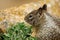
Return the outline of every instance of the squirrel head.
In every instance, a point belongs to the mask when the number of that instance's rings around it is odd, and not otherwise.
[[[28,23],[32,25],[32,26],[36,26],[39,25],[39,22],[43,14],[46,13],[47,9],[47,5],[45,3],[42,8],[41,6],[38,10],[36,10],[32,11],[32,12],[25,16],[24,20]]]

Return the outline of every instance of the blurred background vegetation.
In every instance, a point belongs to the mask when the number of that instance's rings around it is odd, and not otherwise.
[[[36,2],[40,0],[0,0],[0,9],[10,8],[11,7],[20,6],[20,5],[32,2]]]

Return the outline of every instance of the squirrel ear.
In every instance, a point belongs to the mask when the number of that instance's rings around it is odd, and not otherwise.
[[[39,11],[43,10],[42,9],[41,6],[38,10]]]
[[[45,3],[42,8],[43,10],[47,10],[47,5]]]

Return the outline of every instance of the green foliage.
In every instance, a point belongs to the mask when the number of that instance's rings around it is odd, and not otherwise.
[[[32,26],[31,28],[31,26],[27,26],[23,23],[18,23],[15,25],[11,26],[11,28],[7,29],[7,32],[3,34],[2,38],[3,36],[3,40],[37,40],[37,38],[31,36],[32,31],[31,33]]]

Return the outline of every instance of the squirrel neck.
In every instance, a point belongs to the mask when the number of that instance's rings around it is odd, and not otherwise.
[[[48,13],[44,13],[41,18],[39,24],[40,24],[39,27],[41,26],[42,27],[53,27],[57,26],[55,21],[53,17]]]

